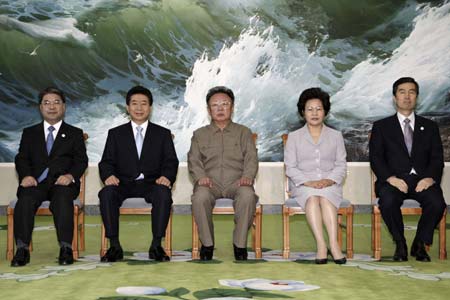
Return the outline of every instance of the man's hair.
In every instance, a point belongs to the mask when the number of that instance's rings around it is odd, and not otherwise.
[[[64,93],[59,89],[55,87],[47,87],[39,93],[38,97],[39,101],[39,104],[41,104],[43,100],[43,97],[48,94],[54,94],[58,95],[61,99],[64,104],[66,101]]]
[[[299,98],[297,105],[298,111],[303,118],[304,114],[305,106],[308,100],[315,99],[319,99],[322,103],[325,112],[325,116],[327,115],[331,107],[330,98],[329,94],[318,87],[315,87],[304,90],[300,95]]]
[[[393,87],[393,95],[396,96],[396,93],[398,89],[398,86],[405,83],[412,83],[415,85],[416,89],[416,92],[418,96],[419,94],[419,86],[417,82],[416,82],[414,78],[410,77],[402,77],[400,78],[394,82]]]
[[[142,86],[135,86],[128,91],[126,97],[126,105],[129,105],[130,101],[132,96],[136,94],[142,94],[146,96],[149,100],[149,105],[152,106],[153,100],[152,94],[149,89],[146,88]]]
[[[232,90],[224,86],[217,86],[212,88],[207,92],[206,99],[207,104],[209,104],[209,101],[212,96],[216,94],[221,93],[228,95],[230,98],[233,106],[235,98]]]

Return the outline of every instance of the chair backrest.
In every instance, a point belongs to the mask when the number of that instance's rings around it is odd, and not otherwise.
[[[284,186],[285,200],[286,200],[290,198],[289,183],[289,179],[286,174],[286,166],[285,163],[283,167],[284,181]],[[283,151],[286,145],[288,137],[288,134],[282,134],[281,139],[282,137],[283,149]]]
[[[375,186],[376,176],[374,172],[373,171],[369,165],[370,169],[371,185],[371,200],[372,204],[376,204],[377,199],[375,191]],[[368,134],[368,139],[370,143],[371,135],[371,131],[369,131]]]
[[[81,204],[84,208],[85,200],[85,190],[86,182],[85,178],[86,176],[86,172],[84,172],[82,176],[80,178],[80,190],[78,198],[81,203]],[[83,135],[83,139],[85,143],[86,143],[89,137],[89,135],[88,134],[84,132]]]

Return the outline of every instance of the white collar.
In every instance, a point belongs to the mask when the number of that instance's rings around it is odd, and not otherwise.
[[[58,122],[52,125],[48,123],[48,122],[44,120],[44,132],[47,132],[49,127],[52,126],[55,128],[54,132],[58,132],[62,124],[62,120],[61,120]]]
[[[405,117],[405,116],[398,112],[397,113],[397,117],[402,127],[404,126],[404,121],[407,117],[410,121],[410,125],[411,123],[412,128],[414,128],[415,119],[415,115],[413,111],[409,116]]]

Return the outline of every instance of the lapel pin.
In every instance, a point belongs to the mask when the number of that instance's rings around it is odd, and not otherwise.
[[[420,130],[423,131],[424,129],[423,125],[421,128],[420,126]]]
[[[67,136],[63,133],[61,136],[64,138]],[[423,130],[422,127],[421,130]]]

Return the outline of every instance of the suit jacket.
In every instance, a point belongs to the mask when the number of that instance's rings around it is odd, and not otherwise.
[[[165,176],[172,184],[175,182],[179,163],[175,150],[171,133],[168,129],[149,122],[144,139],[140,159],[138,155],[132,128],[131,122],[124,124],[109,130],[107,139],[103,154],[99,166],[100,177],[103,182],[112,175],[116,176],[122,183],[132,182],[142,173],[146,182],[154,183],[160,176]]]
[[[343,137],[340,132],[324,125],[318,143],[315,144],[310,134],[306,125],[301,128],[293,132],[289,133],[284,152],[284,160],[286,168],[286,174],[295,186],[299,186],[308,181],[324,179],[331,179],[341,186],[346,176],[346,151]]]
[[[369,146],[369,154],[371,167],[377,177],[377,183],[385,182],[391,176],[401,177],[409,174],[413,167],[420,179],[430,177],[439,185],[441,180],[444,165],[442,144],[437,124],[431,120],[415,115],[415,121],[411,157],[408,153],[400,123],[396,114],[392,116],[375,122],[373,125]]]
[[[37,179],[47,167],[49,168],[48,177],[50,182],[54,183],[60,175],[68,174],[72,175],[78,188],[80,184],[80,178],[83,174],[88,164],[88,159],[82,130],[64,122],[63,121],[56,137],[50,154],[47,153],[43,122],[24,129],[23,131],[18,153],[15,158],[15,165],[20,181],[27,176],[32,176]]]

